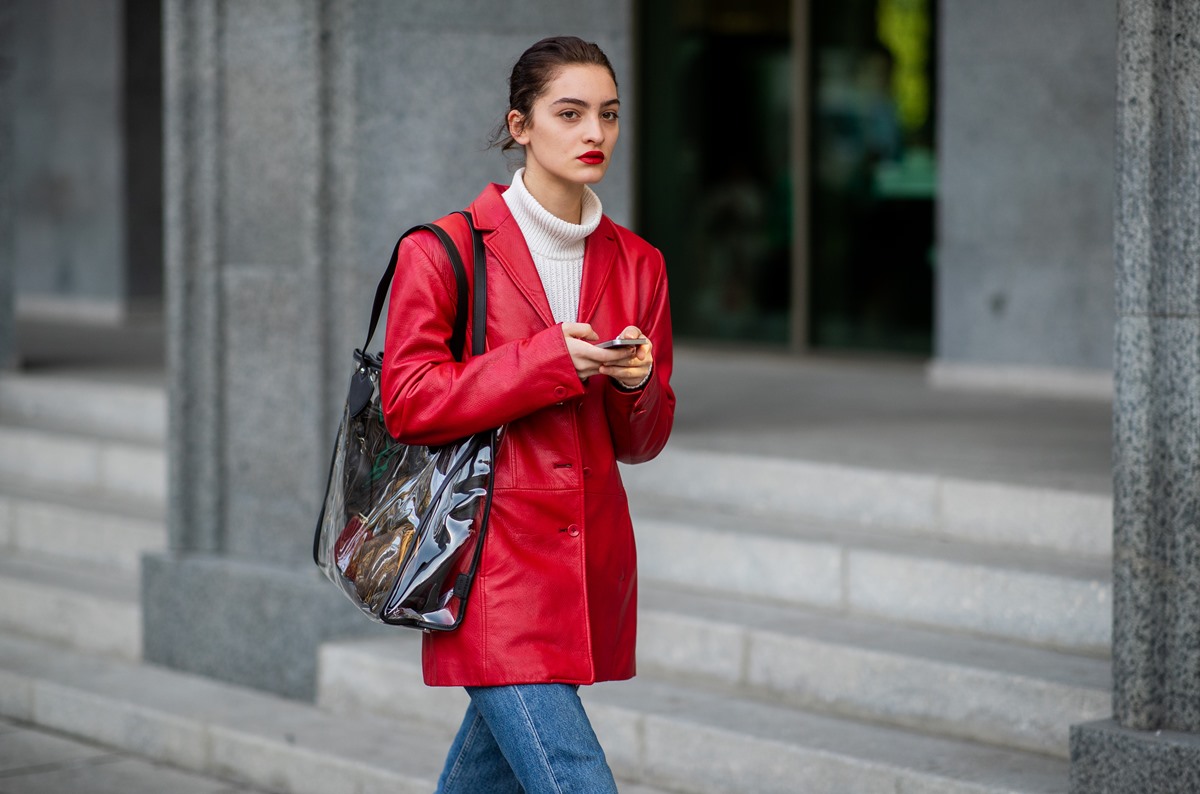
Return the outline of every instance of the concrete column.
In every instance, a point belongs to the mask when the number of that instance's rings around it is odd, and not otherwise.
[[[1072,733],[1072,793],[1200,792],[1200,534],[1200,266],[1200,0],[1121,0],[1119,11],[1116,227],[1117,303],[1114,421],[1114,719],[1075,727]]]
[[[14,52],[15,3],[11,0],[0,0],[0,370],[14,367],[16,357],[14,320],[15,304],[15,228],[13,217],[15,211],[12,186],[14,157],[13,116],[15,112],[12,87],[12,79],[16,66]]]
[[[361,345],[375,284],[400,231],[465,206],[488,181],[509,179],[504,158],[485,149],[488,132],[506,111],[508,70],[523,49],[542,36],[572,30],[605,46],[623,80],[622,97],[633,104],[628,1],[586,6],[527,0],[500,14],[492,0],[394,2],[379,0],[226,0],[220,3],[164,0],[164,220],[168,313],[169,439],[169,551],[143,562],[144,649],[147,660],[297,697],[313,694],[317,645],[329,636],[376,630],[311,564],[311,543],[354,347]],[[600,186],[606,209],[617,221],[628,221],[629,157]],[[626,126],[625,154],[633,149],[632,129]]]
[[[353,149],[353,140],[335,139],[333,119],[348,115],[353,91],[333,89],[354,49],[350,4],[315,0],[245,0],[216,3],[169,0],[164,3],[164,222],[168,316],[169,450],[169,553],[147,557],[143,569],[144,654],[148,660],[290,695],[311,696],[315,680],[316,646],[326,637],[368,627],[319,575],[309,556],[333,429],[326,384],[348,378],[348,364],[334,373],[329,366],[330,284],[346,264],[332,237],[338,219],[348,215],[345,194],[336,195],[331,156]]]

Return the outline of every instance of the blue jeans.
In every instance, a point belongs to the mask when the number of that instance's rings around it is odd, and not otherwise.
[[[437,794],[617,794],[616,786],[603,752],[574,686],[562,684],[534,684],[491,687],[467,687],[471,700],[438,782]]]

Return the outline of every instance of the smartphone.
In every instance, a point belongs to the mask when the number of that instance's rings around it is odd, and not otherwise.
[[[602,342],[596,344],[596,347],[605,349],[617,347],[637,346],[647,344],[649,340],[644,338],[619,338]]]

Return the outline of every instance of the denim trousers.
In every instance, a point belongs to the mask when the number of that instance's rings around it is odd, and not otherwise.
[[[466,687],[471,700],[438,782],[437,794],[616,794],[617,788],[601,747],[574,686],[563,684],[533,684],[490,687]]]

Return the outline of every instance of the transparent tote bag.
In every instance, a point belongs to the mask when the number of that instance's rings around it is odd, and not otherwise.
[[[441,447],[409,446],[391,437],[383,423],[379,388],[382,354],[372,355],[367,352],[391,285],[401,240],[419,229],[432,230],[446,249],[457,280],[457,307],[450,347],[459,361],[463,358],[468,303],[474,311],[472,351],[483,353],[486,311],[486,268],[482,240],[468,212],[460,212],[472,234],[474,283],[471,299],[462,260],[452,239],[441,227],[431,224],[417,226],[402,235],[377,288],[366,343],[354,353],[355,366],[332,457],[325,500],[315,533],[313,554],[316,564],[368,617],[383,623],[429,630],[451,631],[460,624],[478,565],[487,525],[494,474],[494,452],[499,440],[499,430],[479,433]]]

